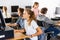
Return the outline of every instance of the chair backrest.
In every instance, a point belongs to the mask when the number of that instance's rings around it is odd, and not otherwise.
[[[52,24],[47,23],[43,21],[39,21],[37,20],[38,27],[39,26],[47,28],[46,29],[52,25]]]
[[[43,28],[43,21],[38,21],[37,19],[37,22],[38,26],[42,26]]]

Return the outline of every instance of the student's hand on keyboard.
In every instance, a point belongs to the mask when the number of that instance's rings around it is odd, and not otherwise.
[[[15,26],[18,24],[12,23],[6,23],[6,26],[11,26],[9,27]]]
[[[11,24],[10,23],[6,23],[6,26],[10,26]]]

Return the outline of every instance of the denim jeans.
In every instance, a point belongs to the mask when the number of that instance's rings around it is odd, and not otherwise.
[[[43,34],[42,34],[38,36],[38,40],[45,40],[46,34],[44,32],[45,28],[44,27],[40,28],[43,30]]]
[[[54,36],[52,35],[57,36],[58,33],[60,33],[60,30],[59,30],[53,26],[51,25],[50,27],[45,30],[45,33],[53,31],[54,33],[51,35]]]

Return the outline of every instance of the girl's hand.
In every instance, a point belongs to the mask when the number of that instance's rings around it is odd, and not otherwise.
[[[14,30],[14,32],[18,32],[22,33],[26,31],[23,29],[19,29],[21,30]]]
[[[16,33],[20,32],[20,30],[14,30],[15,34]]]
[[[27,36],[27,38],[31,38],[31,36]]]
[[[35,35],[36,34],[33,34],[27,37],[31,38],[35,36]]]
[[[6,26],[10,26],[10,23],[7,24],[6,22]]]
[[[36,34],[32,34],[31,37],[34,37],[35,35]]]

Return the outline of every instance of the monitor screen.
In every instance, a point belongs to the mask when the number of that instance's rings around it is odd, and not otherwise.
[[[2,7],[4,6],[0,6],[0,9],[4,8]]]
[[[0,11],[0,30],[5,30],[6,25],[5,24],[4,18],[3,18],[1,10]]]
[[[25,6],[25,8],[27,8],[31,9],[31,6]]]
[[[56,7],[55,14],[60,14],[60,7]]]
[[[17,12],[17,9],[20,7],[18,6],[11,6],[11,12]]]
[[[5,23],[11,23],[12,22],[12,18],[5,18]]]

